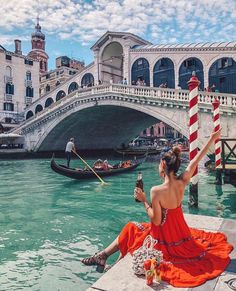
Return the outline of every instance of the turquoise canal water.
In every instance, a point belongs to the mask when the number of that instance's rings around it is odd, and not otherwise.
[[[147,221],[147,217],[143,206],[133,201],[133,189],[138,170],[142,171],[146,191],[154,184],[160,183],[156,170],[156,163],[146,162],[138,169],[129,173],[107,178],[108,185],[102,187],[98,180],[88,181],[76,181],[58,175],[50,170],[50,160],[35,160],[11,161],[0,161],[0,251],[0,290],[45,290],[50,291],[58,290],[83,291],[102,275],[95,272],[95,268],[82,265],[80,259],[101,249],[113,240],[118,234],[123,225],[130,220]],[[217,216],[236,219],[236,188],[230,185],[225,185],[221,188],[214,185],[214,176],[203,169],[200,173],[199,194],[199,214]],[[187,191],[183,206],[185,212],[189,213],[187,202],[188,198]],[[73,159],[72,166],[78,166],[79,162]]]

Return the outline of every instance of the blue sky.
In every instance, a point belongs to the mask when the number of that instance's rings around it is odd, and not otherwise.
[[[46,36],[46,50],[50,58],[48,67],[52,70],[55,66],[55,58],[61,55],[67,55],[84,61],[88,65],[93,59],[93,55],[90,48],[107,30],[114,31],[121,31],[133,33],[155,44],[185,43],[235,41],[236,37],[236,0],[121,0],[117,1],[111,0],[97,0],[93,1],[71,0],[4,0],[1,7],[0,30],[0,44],[9,50],[14,50],[14,39],[18,38],[22,40],[22,50],[25,55],[31,50],[31,45],[30,41],[38,13],[40,17],[40,23],[42,27],[42,31]]]

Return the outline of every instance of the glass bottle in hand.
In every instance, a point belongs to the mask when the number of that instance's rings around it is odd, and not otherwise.
[[[136,183],[136,187],[141,189],[143,192],[144,188],[142,177],[142,173],[140,172],[139,171]],[[136,202],[142,202],[136,198],[135,199]]]

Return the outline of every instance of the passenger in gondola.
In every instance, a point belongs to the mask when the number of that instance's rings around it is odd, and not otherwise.
[[[113,167],[113,166],[109,164],[107,158],[105,161],[104,159],[103,166],[103,170],[107,171],[108,170],[112,169]]]
[[[103,161],[100,159],[98,159],[98,160],[94,162],[93,167],[94,170],[103,170]]]
[[[131,166],[132,165],[132,161],[130,160],[128,160],[121,163],[121,168],[127,168]]]

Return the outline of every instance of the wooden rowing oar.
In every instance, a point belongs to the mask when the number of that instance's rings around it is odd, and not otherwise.
[[[96,177],[100,180],[103,185],[107,184],[109,184],[105,182],[94,170],[81,156],[74,151],[72,152],[79,158],[80,158],[81,161],[93,172]]]

